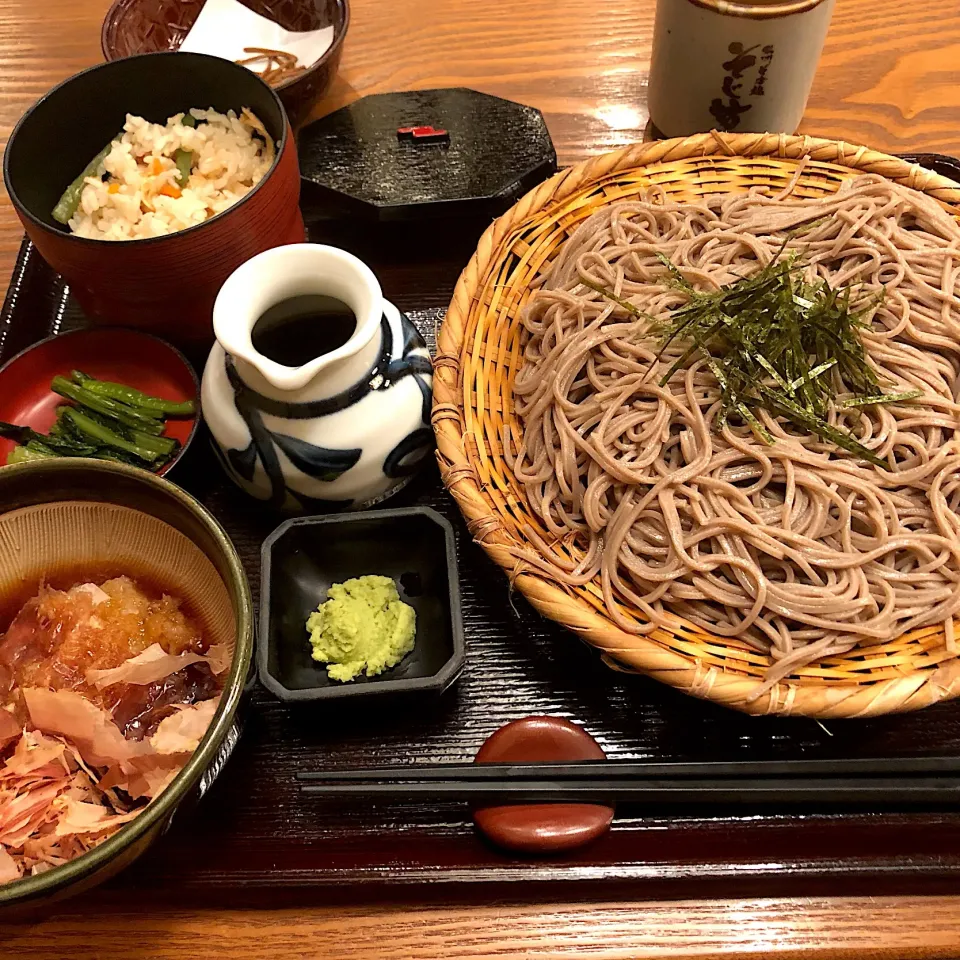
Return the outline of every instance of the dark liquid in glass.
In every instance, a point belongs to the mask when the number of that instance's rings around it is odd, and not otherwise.
[[[335,297],[321,294],[308,294],[292,297],[269,307],[254,324],[251,338],[254,349],[262,355],[280,364],[291,367],[301,366],[344,345],[351,338],[356,326],[355,315],[349,306]]]

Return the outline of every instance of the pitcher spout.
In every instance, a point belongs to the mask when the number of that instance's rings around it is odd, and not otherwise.
[[[212,318],[218,343],[235,364],[239,375],[252,389],[278,399],[309,393],[311,397],[298,396],[297,400],[312,399],[339,387],[338,383],[356,373],[368,362],[367,354],[374,350],[383,311],[383,300],[379,283],[370,269],[353,255],[333,247],[313,244],[295,244],[267,251],[246,262],[228,279],[218,294]]]
[[[267,393],[287,394],[301,391],[308,387],[325,369],[335,364],[336,360],[328,356],[319,357],[298,367],[289,367],[273,361],[259,353],[252,345],[245,351],[242,345],[236,350],[223,347],[231,356],[240,373],[242,379],[249,383],[256,379],[261,380],[271,388]]]

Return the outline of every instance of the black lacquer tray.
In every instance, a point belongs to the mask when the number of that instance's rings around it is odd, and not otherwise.
[[[179,811],[168,835],[112,884],[144,902],[171,901],[185,905],[278,906],[375,896],[485,900],[577,896],[688,897],[955,892],[960,881],[960,810],[770,809],[687,810],[622,808],[609,835],[574,854],[556,858],[518,859],[499,852],[477,837],[462,805],[328,804],[299,796],[293,774],[302,769],[471,759],[483,740],[504,722],[532,714],[564,715],[587,728],[614,759],[685,760],[881,757],[960,753],[960,699],[914,714],[823,724],[807,719],[751,718],[680,694],[645,678],[613,672],[580,639],[536,615],[520,596],[510,596],[505,577],[470,540],[458,511],[431,468],[387,506],[430,505],[453,522],[457,533],[468,663],[459,681],[441,700],[377,705],[347,703],[284,705],[254,683],[248,697],[243,738],[225,770],[196,809]],[[386,296],[408,313],[433,347],[435,330],[459,274],[486,223],[466,220],[436,225],[335,226],[304,210],[312,239],[342,245],[366,260],[378,273]],[[62,283],[26,241],[18,258],[0,320],[0,361],[44,336],[84,324]],[[197,496],[224,524],[240,551],[257,597],[260,542],[280,522],[228,482],[202,437],[172,477]],[[923,162],[959,180],[956,160],[923,157]]]

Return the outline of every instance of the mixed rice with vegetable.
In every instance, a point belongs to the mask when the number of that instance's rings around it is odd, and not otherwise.
[[[246,107],[240,113],[195,109],[171,117],[166,124],[155,124],[128,113],[122,133],[102,150],[64,193],[52,214],[78,236],[102,240],[128,240],[162,236],[201,223],[231,206],[252,190],[272,166],[276,147],[260,120]]]

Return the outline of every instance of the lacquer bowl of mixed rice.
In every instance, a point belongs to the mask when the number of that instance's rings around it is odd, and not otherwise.
[[[55,88],[30,109],[13,131],[4,159],[4,181],[22,223],[39,252],[66,280],[87,316],[95,322],[144,328],[186,347],[201,347],[212,341],[211,310],[218,288],[240,264],[265,249],[305,239],[299,204],[299,173],[293,136],[277,94],[248,69],[221,59],[198,54],[156,52],[88,68]]]

